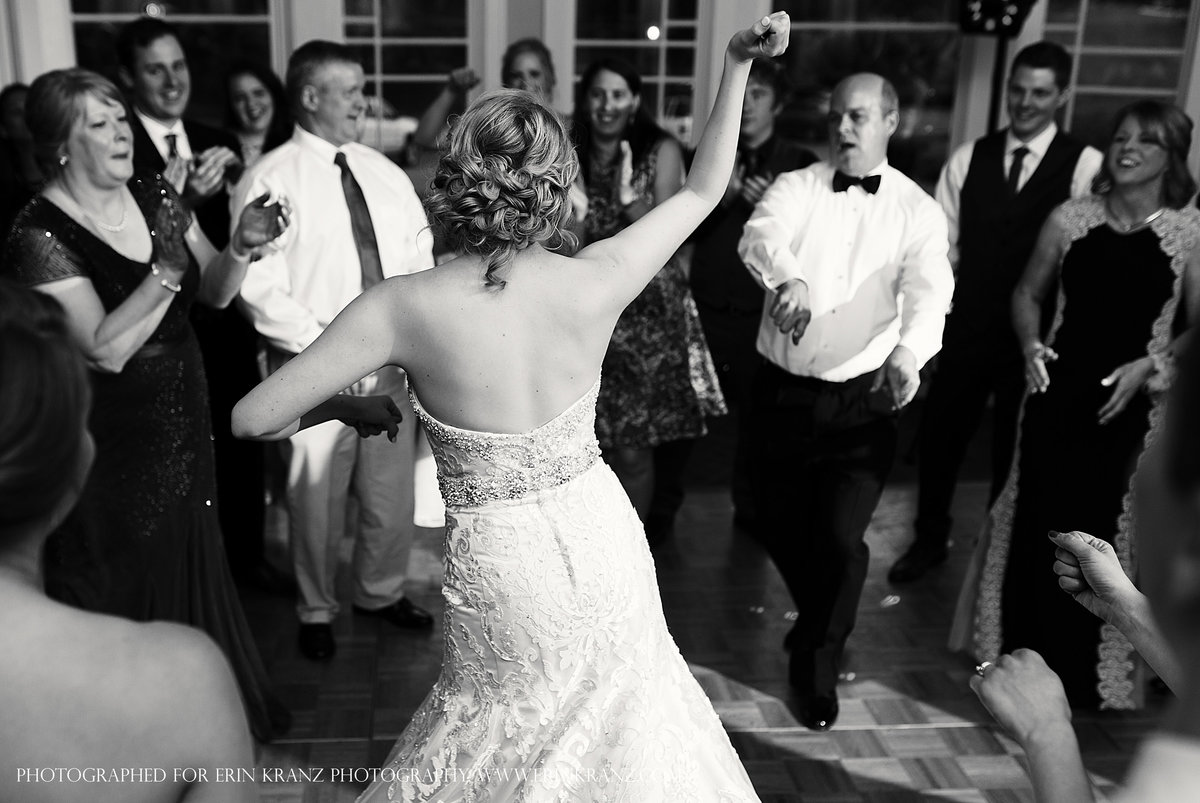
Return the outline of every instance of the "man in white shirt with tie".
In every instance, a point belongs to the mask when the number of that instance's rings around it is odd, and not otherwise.
[[[363,71],[350,48],[332,42],[310,41],[295,51],[289,61],[285,84],[297,125],[292,139],[263,156],[237,186],[233,202],[234,220],[241,207],[265,192],[289,201],[293,218],[280,248],[250,266],[240,294],[261,335],[267,339],[272,370],[313,342],[341,310],[372,285],[387,277],[432,268],[432,239],[423,210],[406,174],[378,151],[357,143],[365,108]],[[357,613],[376,616],[402,628],[429,629],[433,618],[405,597],[403,587],[413,535],[414,416],[406,414],[395,443],[380,437],[360,439],[351,426],[329,421],[291,436],[287,492],[293,559],[299,587],[300,651],[313,660],[329,659],[337,649],[331,625],[339,609],[334,587],[349,491],[359,502],[359,527],[353,563],[353,603]],[[390,395],[398,406],[408,406],[406,380],[401,370],[390,366],[367,377],[345,392],[360,395]]]
[[[767,290],[757,346],[766,359],[754,387],[754,492],[764,540],[795,601],[799,616],[785,643],[790,653],[789,679],[795,691],[802,723],[816,731],[830,728],[838,715],[836,685],[842,651],[851,631],[867,569],[868,550],[863,538],[894,458],[899,411],[917,394],[920,367],[938,351],[953,287],[945,215],[929,194],[886,162],[887,142],[898,126],[898,102],[893,86],[879,75],[858,73],[842,81],[832,94],[828,124],[831,160],[778,176],[747,223],[738,249],[742,260]]]
[[[1010,126],[957,148],[944,167],[935,193],[948,218],[951,260],[957,270],[953,309],[947,320],[944,343],[925,403],[918,444],[919,488],[914,542],[888,573],[892,583],[912,582],[945,560],[953,522],[949,514],[961,464],[988,403],[992,399],[991,482],[989,505],[997,498],[1009,474],[1016,443],[1018,410],[1025,391],[1024,359],[1011,322],[1011,295],[1031,256],[1038,234],[1051,211],[1063,201],[1088,195],[1103,158],[1101,153],[1058,129],[1054,117],[1068,100],[1072,60],[1061,45],[1040,41],[1021,50],[1014,60],[1005,95]]]

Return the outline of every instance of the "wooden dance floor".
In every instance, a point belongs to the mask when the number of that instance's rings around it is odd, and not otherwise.
[[[689,494],[673,540],[655,553],[666,616],[679,646],[720,715],[763,801],[841,803],[925,800],[1002,803],[1033,800],[1017,745],[999,732],[967,686],[974,664],[943,646],[958,588],[970,551],[969,535],[953,544],[950,561],[913,586],[891,587],[884,576],[909,540],[915,504],[914,470],[902,458],[869,529],[870,570],[839,689],[841,716],[833,730],[816,734],[799,725],[790,709],[782,640],[794,612],[782,581],[757,542],[733,530],[727,482],[731,428],[726,421],[698,447],[689,472]],[[247,590],[243,599],[270,671],[295,719],[290,734],[260,751],[258,762],[262,800],[283,803],[352,801],[366,784],[354,781],[353,769],[378,767],[438,674],[441,657],[441,617],[433,634],[412,634],[372,619],[343,614],[335,624],[339,653],[326,665],[304,660],[295,648],[296,624],[291,601]],[[1075,724],[1088,770],[1103,790],[1123,777],[1136,743],[1151,727],[1165,700],[1152,695],[1148,712],[1076,715]],[[409,594],[418,603],[440,612],[440,531],[422,528],[412,557]],[[974,449],[955,501],[956,533],[974,534],[982,518],[987,486],[974,467],[987,463]],[[272,511],[272,547],[282,551],[281,513]],[[902,452],[911,445],[911,432],[902,435]]]

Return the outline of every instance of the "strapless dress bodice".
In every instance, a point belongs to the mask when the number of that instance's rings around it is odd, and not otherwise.
[[[578,400],[545,424],[525,433],[489,433],[458,428],[439,421],[425,410],[410,385],[410,401],[426,431],[436,463],[441,494],[447,508],[473,507],[493,502],[522,499],[539,491],[562,485],[583,474],[600,458],[600,451],[595,434],[595,406],[600,384],[600,379]]]

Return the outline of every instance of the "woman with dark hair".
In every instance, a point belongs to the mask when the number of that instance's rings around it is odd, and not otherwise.
[[[210,639],[193,629],[169,623],[140,623],[83,611],[49,600],[43,590],[41,553],[51,532],[65,519],[83,489],[96,449],[87,428],[90,394],[87,371],[60,305],[47,295],[0,280],[0,386],[7,390],[0,394],[0,709],[5,712],[0,734],[0,799],[29,802],[118,800],[150,803],[258,800],[254,783],[234,779],[220,784],[215,768],[253,766],[252,745],[234,678],[227,662]],[[82,782],[32,775],[37,767],[101,768],[160,767],[139,777],[114,777]],[[207,779],[178,775],[173,768],[207,768]]]
[[[27,118],[48,182],[16,219],[1,262],[17,280],[55,298],[65,308],[67,325],[90,367],[95,401],[89,424],[96,441],[96,464],[74,514],[49,542],[46,552],[46,587],[52,597],[88,610],[142,621],[167,620],[193,625],[212,635],[235,667],[255,735],[263,740],[284,727],[288,715],[273,697],[229,573],[218,521],[206,380],[197,342],[187,316],[195,301],[222,308],[236,296],[253,250],[266,246],[287,225],[287,210],[259,198],[242,213],[228,247],[218,254],[162,175],[135,176],[128,111],[115,86],[101,76],[80,68],[47,72],[31,85]]]
[[[655,543],[668,533],[682,499],[681,473],[693,440],[706,433],[705,417],[727,412],[681,257],[676,253],[623,313],[616,326],[603,367],[605,380],[597,407],[597,434],[607,462],[612,466],[646,526],[647,536]],[[583,223],[585,243],[609,238],[644,216],[676,192],[684,180],[684,160],[680,144],[653,121],[641,97],[641,78],[629,64],[615,59],[602,59],[588,66],[578,85],[573,131],[589,208]]]
[[[338,393],[382,365],[403,366],[410,379],[410,399],[431,440],[447,512],[443,580],[445,649],[442,675],[401,736],[380,779],[359,800],[562,800],[567,799],[747,801],[758,800],[727,736],[667,630],[644,532],[618,481],[599,457],[594,420],[602,363],[620,314],[722,197],[733,163],[740,107],[751,59],[782,53],[791,27],[786,14],[778,13],[731,37],[716,100],[686,185],[637,222],[569,257],[547,249],[567,238],[568,192],[579,168],[564,122],[528,92],[503,89],[480,97],[453,126],[427,202],[429,217],[461,256],[432,270],[387,279],[357,297],[314,342],[241,401],[234,411],[234,430],[241,436],[278,439],[332,418],[394,433],[398,411],[390,400]]]
[[[286,141],[293,135],[293,125],[283,84],[273,71],[255,62],[240,62],[228,72],[226,82],[227,100],[225,126],[238,140],[243,164],[248,168],[264,154]]]
[[[1025,355],[1028,392],[1021,417],[1018,452],[1005,487],[992,510],[960,599],[951,646],[966,647],[987,661],[1021,647],[1037,650],[1061,677],[1072,706],[1131,709],[1141,697],[1131,678],[1130,644],[1114,628],[1104,627],[1059,591],[1053,574],[1046,571],[1055,554],[1047,531],[1085,530],[1111,543],[1127,572],[1133,573],[1131,475],[1144,447],[1159,436],[1161,392],[1172,374],[1172,360],[1191,333],[1173,337],[1173,323],[1181,307],[1187,322],[1200,321],[1200,213],[1187,205],[1196,187],[1186,168],[1193,124],[1177,107],[1154,101],[1140,101],[1119,111],[1094,196],[1064,203],[1049,217],[1012,301],[1014,326]],[[1042,304],[1058,287],[1053,324],[1043,341]]]

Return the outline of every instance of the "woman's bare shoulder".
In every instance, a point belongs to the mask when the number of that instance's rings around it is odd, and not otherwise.
[[[226,658],[208,636],[192,628],[166,622],[140,623],[74,609],[47,601],[48,605],[37,609],[28,629],[4,636],[4,654],[21,656],[20,660],[7,662],[0,674],[4,682],[0,697],[27,701],[20,709],[44,732],[69,731],[86,720],[91,747],[101,752],[118,749],[120,744],[132,744],[129,734],[137,734],[137,748],[165,760],[177,753],[180,759],[187,758],[198,730],[229,725],[228,711],[236,711],[245,728],[238,692]]]

